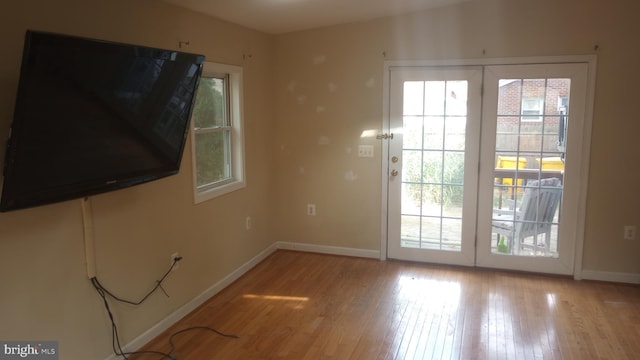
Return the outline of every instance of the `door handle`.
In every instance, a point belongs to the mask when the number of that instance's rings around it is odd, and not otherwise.
[[[394,170],[391,171],[391,176],[395,176],[394,177],[398,175],[398,171],[394,169]]]

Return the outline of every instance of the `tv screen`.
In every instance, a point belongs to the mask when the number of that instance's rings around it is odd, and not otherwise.
[[[13,119],[5,157],[3,186],[0,211],[12,210],[83,197],[155,180],[178,172],[188,131],[191,111],[205,56],[175,51],[96,40],[43,32],[27,31]]]

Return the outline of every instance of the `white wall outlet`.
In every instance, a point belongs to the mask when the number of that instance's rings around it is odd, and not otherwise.
[[[635,225],[626,225],[628,226],[624,226],[624,239],[627,240],[635,240],[636,238],[636,233],[637,229]]]
[[[373,145],[359,145],[358,148],[358,157],[366,157],[370,158],[374,157],[374,149]]]
[[[174,253],[170,255],[171,265],[172,265],[175,263],[175,265],[173,266],[172,271],[174,271],[178,269],[179,268],[179,264],[180,262],[175,262],[175,261],[176,258],[180,257],[180,254],[177,252]]]
[[[308,204],[307,207],[307,215],[310,216],[315,216],[316,214],[316,205],[314,204]]]

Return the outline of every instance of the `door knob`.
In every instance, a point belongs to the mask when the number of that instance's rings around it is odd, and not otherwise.
[[[394,169],[394,170],[391,171],[391,175],[393,176],[397,176],[398,175],[398,171]]]

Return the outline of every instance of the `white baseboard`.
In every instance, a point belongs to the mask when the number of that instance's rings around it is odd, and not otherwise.
[[[583,270],[581,275],[583,280],[591,280],[613,282],[635,284],[640,284],[640,274],[630,273],[607,272],[603,271],[587,270]]]
[[[272,245],[247,262],[221,280],[172,313],[155,325],[124,346],[122,351],[131,352],[141,348],[168,328],[187,315],[209,299],[239,278],[278,249],[277,243]],[[119,356],[113,354],[104,360],[118,360],[123,359]]]
[[[277,249],[301,251],[335,255],[380,259],[380,251],[376,250],[371,250],[341,247],[329,246],[300,243],[286,242],[276,242]]]

